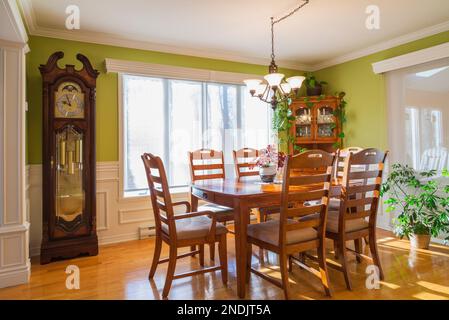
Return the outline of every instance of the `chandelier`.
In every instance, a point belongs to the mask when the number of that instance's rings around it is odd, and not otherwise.
[[[288,102],[297,95],[300,88],[306,77],[300,76],[295,76],[285,79],[284,80],[285,75],[281,73],[278,73],[278,67],[275,62],[274,45],[274,25],[293,15],[303,7],[309,3],[309,0],[303,0],[303,2],[293,10],[281,18],[275,20],[274,17],[271,17],[271,62],[269,66],[269,73],[264,76],[266,83],[258,79],[249,79],[244,81],[252,97],[256,97],[265,102],[270,104],[274,111],[279,103]]]

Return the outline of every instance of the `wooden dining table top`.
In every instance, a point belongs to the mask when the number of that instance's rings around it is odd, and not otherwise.
[[[191,187],[199,190],[217,193],[240,198],[245,197],[269,194],[276,195],[280,195],[282,192],[282,183],[265,183],[261,181],[260,177],[256,176],[251,177],[246,177],[238,179],[219,179],[203,180],[192,183]],[[292,191],[296,190],[299,192],[303,191],[306,192],[315,189],[313,185],[306,186],[299,186],[289,187]],[[339,181],[333,180],[331,190],[337,188],[341,185]],[[316,189],[322,188],[322,184],[317,184]],[[335,192],[331,193],[335,195]]]

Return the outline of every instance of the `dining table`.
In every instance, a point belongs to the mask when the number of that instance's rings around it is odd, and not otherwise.
[[[257,176],[251,176],[238,179],[214,179],[197,181],[191,184],[191,203],[193,211],[197,211],[199,201],[204,201],[227,207],[233,208],[234,215],[235,248],[236,264],[237,286],[237,293],[240,298],[244,298],[246,293],[247,235],[247,227],[250,222],[250,213],[251,209],[256,208],[268,207],[281,205],[282,183],[265,183]],[[330,188],[330,196],[335,197],[339,196],[341,192],[341,184],[337,181],[333,181]],[[310,187],[302,187],[304,192],[311,191]]]

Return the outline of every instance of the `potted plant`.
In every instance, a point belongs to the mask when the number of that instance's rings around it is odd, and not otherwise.
[[[320,81],[316,80],[316,77],[310,74],[307,74],[306,77],[305,82],[307,94],[309,96],[320,96],[322,93],[323,89],[323,85],[327,85],[328,83],[324,81]]]
[[[281,152],[277,152],[274,146],[269,145],[266,149],[262,149],[260,156],[256,160],[252,167],[259,166],[259,174],[262,181],[266,183],[272,183],[276,175],[278,167],[283,167],[284,162],[285,158],[285,154]]]
[[[433,170],[418,173],[412,168],[406,165],[398,164],[394,164],[386,182],[382,184],[381,192],[381,196],[386,195],[387,212],[398,211],[399,213],[398,217],[393,220],[395,233],[402,238],[405,236],[410,239],[412,248],[426,249],[429,247],[431,236],[438,237],[440,234],[449,232],[449,185],[444,185],[436,179],[437,171]],[[449,171],[444,169],[441,173],[441,177],[449,177]],[[449,240],[449,235],[445,240]]]

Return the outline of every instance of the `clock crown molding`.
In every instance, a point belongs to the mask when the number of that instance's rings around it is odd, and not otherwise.
[[[249,57],[233,52],[216,51],[205,49],[198,49],[174,46],[124,38],[105,33],[97,32],[86,32],[79,30],[68,30],[42,27],[38,25],[35,13],[32,4],[32,0],[18,0],[24,19],[30,35],[106,45],[128,48],[160,52],[214,59],[260,65],[268,65],[270,60],[260,57]],[[425,38],[442,32],[449,31],[449,20],[442,23],[432,26],[370,46],[364,49],[358,50],[315,64],[308,64],[292,61],[285,61],[279,60],[278,63],[281,67],[308,72],[313,72],[354,60],[379,52],[386,50],[411,42]]]

